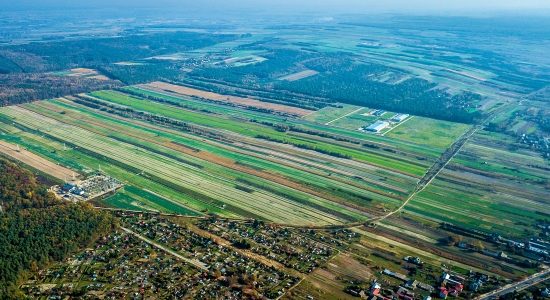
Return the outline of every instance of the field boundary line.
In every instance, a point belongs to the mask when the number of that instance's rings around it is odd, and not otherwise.
[[[363,109],[365,109],[364,107],[360,107],[360,108],[354,111],[342,116],[335,119],[324,124],[325,125],[329,125],[329,124],[338,120],[342,118],[346,117],[355,113]]]
[[[404,121],[391,128],[387,131],[380,135],[383,136],[403,124],[414,118],[416,116],[411,116],[411,117]]]

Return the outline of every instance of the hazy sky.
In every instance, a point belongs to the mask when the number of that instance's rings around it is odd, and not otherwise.
[[[449,13],[458,12],[495,11],[523,11],[527,10],[541,13],[550,11],[550,0],[5,0],[0,9],[33,8],[73,8],[78,7],[82,8],[113,7],[141,8],[154,6],[164,8],[168,10],[211,10],[219,12],[225,10],[242,10],[248,8],[261,11],[322,12],[348,13],[398,12],[425,13],[442,12]]]

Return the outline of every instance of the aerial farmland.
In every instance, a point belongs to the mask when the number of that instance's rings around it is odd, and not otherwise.
[[[526,297],[540,295],[550,273],[546,265],[550,263],[550,170],[548,89],[550,78],[540,46],[533,46],[528,55],[516,49],[525,45],[503,34],[493,42],[501,48],[495,51],[469,27],[458,33],[468,46],[456,46],[456,38],[443,29],[427,29],[413,22],[413,30],[395,30],[398,23],[346,17],[345,22],[287,24],[278,19],[262,20],[257,24],[182,25],[185,30],[144,25],[136,36],[130,31],[119,36],[36,43],[8,43],[0,48],[0,97],[7,105],[0,106],[0,157],[27,168],[45,188],[41,193],[21,192],[22,197],[54,193],[57,204],[84,208],[113,221],[84,245],[51,260],[29,265],[17,288],[40,299],[55,295],[139,295],[212,299],[222,292],[227,296],[255,299],[401,299],[405,300],[456,297],[462,299],[492,299],[502,286]],[[106,183],[91,196],[80,187],[103,178]],[[122,284],[128,271],[154,278]],[[52,200],[35,205],[48,210]],[[109,246],[124,247],[120,252],[108,250]],[[33,205],[20,201],[25,210]]]

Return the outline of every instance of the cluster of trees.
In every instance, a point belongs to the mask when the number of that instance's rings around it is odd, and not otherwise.
[[[97,238],[113,229],[116,225],[116,219],[111,215],[95,209],[87,204],[74,205],[63,202],[47,191],[47,186],[38,184],[32,172],[6,160],[0,159],[0,190],[2,202],[2,212],[0,212],[0,264],[0,299],[11,299],[24,298],[17,287],[27,271],[36,272],[41,267],[53,261],[62,259],[70,253],[87,246]]]
[[[88,78],[67,76],[60,76],[36,73],[30,74],[17,73],[19,74],[8,74],[0,75],[0,105],[2,106],[18,104],[38,100],[51,98],[103,89],[108,89],[114,87],[119,86],[121,82],[108,80],[100,80]]]
[[[121,81],[125,84],[130,85],[148,82],[172,79],[178,79],[182,74],[177,63],[168,61],[150,60],[147,64],[131,65],[122,65],[112,64],[99,67],[98,70],[110,78]]]

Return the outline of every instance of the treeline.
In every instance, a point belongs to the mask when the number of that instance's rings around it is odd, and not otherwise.
[[[37,100],[52,98],[104,89],[109,89],[120,85],[120,82],[109,80],[100,80],[87,78],[67,76],[60,76],[45,74],[8,74],[6,75],[0,75],[0,105],[2,106],[19,104]]]
[[[59,200],[52,194],[48,192],[46,186],[38,184],[32,172],[0,158],[0,190],[2,202],[2,212],[0,212],[0,264],[0,299],[21,299],[25,296],[18,290],[18,285],[28,271],[35,272],[41,267],[53,261],[62,259],[70,253],[87,246],[94,240],[113,229],[116,225],[116,221],[113,216],[98,210],[86,204],[73,205]]]
[[[169,96],[155,96],[147,94],[138,90],[126,88],[118,88],[116,90],[142,98],[151,100],[159,102],[163,102],[182,107],[191,110],[204,112],[213,114],[217,114],[211,110],[197,106],[189,105],[177,100],[171,100]],[[224,101],[205,98],[192,95],[190,98],[204,102],[211,103],[219,105],[242,108],[262,113],[271,114],[275,114],[283,116],[287,116],[300,117],[297,115],[283,112],[275,111],[271,109],[233,103],[233,102]],[[222,93],[228,95],[238,95],[234,92],[230,93]],[[172,91],[166,91],[170,93]],[[244,95],[239,95],[242,97]]]
[[[163,103],[165,103],[176,106],[184,108],[188,110],[197,111],[203,112],[211,114],[218,114],[208,109],[198,107],[200,106],[195,106],[189,105],[181,101],[176,100],[172,100],[166,96],[157,96],[149,95],[143,92],[136,90],[124,87],[116,89],[115,90],[141,98]],[[218,102],[222,102],[224,101],[216,101]]]
[[[125,107],[89,97],[77,96],[73,101],[78,104],[86,106],[113,114],[114,114],[127,118],[134,118],[155,124],[166,126],[182,131],[191,133],[223,141],[230,142],[224,135],[202,128],[193,125],[180,120],[170,118],[160,115],[153,114],[141,111],[137,111],[130,107]]]

